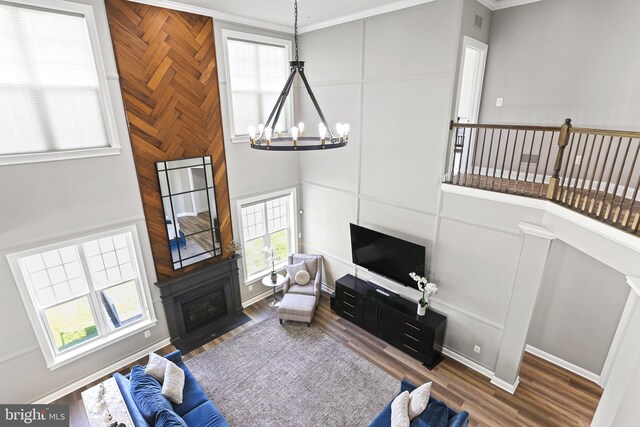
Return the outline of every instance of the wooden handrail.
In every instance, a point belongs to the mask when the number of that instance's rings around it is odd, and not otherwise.
[[[610,130],[587,128],[572,128],[570,132],[573,133],[589,134],[601,136],[608,136],[626,138],[640,138],[640,132],[633,131]]]
[[[489,129],[506,130],[521,130],[540,131],[544,131],[551,132],[560,130],[560,127],[544,126],[516,125],[494,124],[481,124],[459,123],[452,121],[450,123],[450,129],[457,128]]]

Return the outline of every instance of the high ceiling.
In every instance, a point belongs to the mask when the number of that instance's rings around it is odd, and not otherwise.
[[[182,9],[179,5],[184,5],[193,12],[210,15],[223,20],[228,20],[275,30],[290,32],[293,30],[293,0],[155,0],[133,0],[148,3],[163,3],[167,6]],[[299,14],[299,26],[301,32],[309,31],[391,11],[426,3],[434,0],[298,0]],[[539,0],[478,0],[491,9],[498,9]]]

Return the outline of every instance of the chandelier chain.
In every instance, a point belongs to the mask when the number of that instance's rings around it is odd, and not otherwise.
[[[295,15],[294,24],[294,33],[295,53],[295,60],[297,61],[299,60],[298,53],[298,5],[297,0],[295,0],[294,3],[294,17]]]

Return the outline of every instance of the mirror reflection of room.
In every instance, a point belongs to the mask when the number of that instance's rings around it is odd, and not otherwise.
[[[220,255],[221,251],[211,157],[197,158],[158,162],[158,173],[167,229],[167,234],[174,264],[174,269],[179,269],[191,264]]]

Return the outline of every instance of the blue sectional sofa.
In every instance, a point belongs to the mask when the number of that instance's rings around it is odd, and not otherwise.
[[[181,367],[185,374],[185,383],[183,395],[183,402],[178,405],[172,405],[172,409],[188,426],[207,427],[229,427],[228,423],[220,412],[208,398],[199,384],[190,371],[183,362],[180,351],[176,351],[164,357]],[[132,419],[136,427],[152,427],[152,425],[146,420],[131,393],[131,385],[129,377],[116,373],[114,377],[119,388]]]
[[[451,427],[467,427],[469,414],[465,411],[458,413],[438,400],[431,397],[427,407],[423,413],[411,423],[411,427],[416,426],[438,427],[442,426]],[[389,427],[391,423],[391,402],[389,402],[381,412],[372,422],[368,427]],[[399,394],[405,391],[412,391],[417,387],[404,378],[401,382]]]

